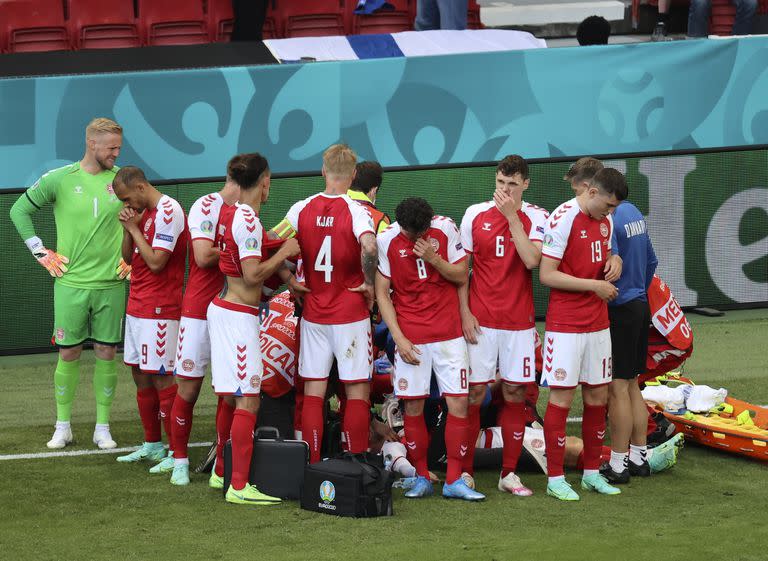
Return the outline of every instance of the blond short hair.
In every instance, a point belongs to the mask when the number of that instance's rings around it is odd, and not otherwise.
[[[105,133],[117,134],[122,135],[123,131],[122,127],[117,123],[110,119],[102,117],[92,119],[86,128],[86,139],[92,138],[94,136]]]
[[[356,168],[357,158],[356,154],[350,147],[345,144],[336,144],[329,147],[323,154],[323,165],[326,175],[333,178],[342,179],[351,178],[354,174]]]
[[[591,157],[582,157],[573,164],[563,178],[566,181],[573,183],[579,183],[592,180],[596,174],[604,168],[603,163],[595,158]]]

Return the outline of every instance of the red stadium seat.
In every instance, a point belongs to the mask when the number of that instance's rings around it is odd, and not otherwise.
[[[710,27],[709,32],[714,35],[725,36],[733,35],[733,24],[735,19],[736,9],[731,0],[712,0],[711,4]]]
[[[210,38],[201,0],[138,0],[138,16],[145,40],[145,44],[152,46],[157,45],[183,45],[208,43]]]
[[[137,47],[142,46],[138,27],[136,23],[133,0],[116,0],[112,2],[105,2],[101,0],[67,0],[69,19],[69,27],[75,49],[112,48]]]
[[[480,15],[480,7],[475,0],[469,0],[468,6],[468,10],[467,29],[483,29],[484,27],[481,22]]]
[[[71,50],[71,45],[64,18],[63,3],[59,0],[6,0],[0,3],[0,36],[3,42],[0,46],[0,50],[11,53],[20,52],[34,52],[64,50]]]
[[[302,0],[274,0],[275,9],[283,23],[283,37],[296,37],[326,36],[339,35],[349,35],[351,31],[348,19],[345,15],[346,5],[351,4],[355,0],[313,0],[309,2]]]
[[[352,34],[359,34],[393,33],[413,30],[413,18],[411,15],[411,4],[415,5],[417,0],[387,0],[389,4],[393,4],[395,11],[381,11],[368,15],[358,15],[353,13]],[[355,5],[347,6],[347,10],[354,12]]]
[[[207,12],[209,29],[209,33],[213,41],[218,42],[229,42],[232,34],[234,23],[234,16],[232,4],[232,0],[207,0]],[[271,39],[279,37],[276,15],[273,7],[276,3],[276,0],[270,0],[262,30],[262,35],[263,39]]]

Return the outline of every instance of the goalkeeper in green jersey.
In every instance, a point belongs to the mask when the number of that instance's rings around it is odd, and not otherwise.
[[[10,212],[10,217],[22,238],[36,259],[54,278],[54,321],[53,338],[60,351],[54,377],[57,418],[55,431],[47,446],[51,448],[62,448],[73,440],[70,424],[72,403],[80,375],[80,358],[83,344],[88,338],[93,341],[96,360],[93,381],[96,404],[96,423],[92,441],[102,450],[117,447],[109,431],[109,416],[117,382],[115,347],[121,340],[121,329],[125,308],[125,293],[124,280],[131,270],[121,259],[122,228],[117,217],[123,206],[113,192],[112,181],[118,169],[115,165],[122,143],[122,128],[114,121],[104,118],[95,118],[86,127],[85,155],[82,160],[46,173],[17,200]],[[52,203],[57,233],[56,251],[47,248],[35,233],[31,216],[46,203]]]

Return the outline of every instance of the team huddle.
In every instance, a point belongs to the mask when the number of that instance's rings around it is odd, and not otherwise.
[[[101,448],[114,448],[107,420],[116,382],[115,347],[121,340],[123,278],[130,273],[130,290],[125,314],[124,361],[132,370],[145,443],[119,462],[156,461],[150,472],[169,473],[173,485],[190,484],[188,446],[194,409],[208,365],[219,404],[216,416],[217,455],[209,486],[223,489],[223,444],[232,442],[232,474],[225,500],[238,504],[275,504],[281,500],[262,493],[248,481],[264,368],[260,340],[260,307],[284,284],[302,310],[298,331],[298,374],[304,387],[299,425],[313,462],[320,461],[329,377],[335,371],[346,395],[340,429],[346,450],[357,454],[370,448],[371,384],[374,372],[373,316],[379,314],[395,345],[391,383],[403,409],[403,441],[414,476],[404,496],[413,499],[435,493],[427,463],[430,434],[423,414],[433,378],[447,410],[445,437],[446,472],[442,496],[472,501],[486,498],[462,475],[471,465],[480,428],[480,408],[489,385],[501,379],[500,434],[504,452],[498,490],[522,497],[533,494],[516,473],[526,429],[525,392],[537,384],[532,268],[550,291],[540,382],[551,390],[542,428],[546,447],[547,493],[563,501],[580,499],[564,477],[566,421],[577,386],[583,393],[583,489],[609,495],[618,494],[623,472],[642,475],[647,466],[644,442],[613,443],[609,471],[601,470],[609,393],[614,370],[628,380],[642,373],[645,350],[613,334],[608,303],[624,296],[616,284],[627,277],[617,250],[612,213],[629,195],[624,175],[588,157],[578,161],[566,175],[576,195],[550,212],[522,200],[529,185],[528,165],[521,156],[510,155],[498,163],[491,200],[469,206],[460,224],[436,214],[425,199],[411,196],[397,204],[393,223],[374,206],[375,196],[349,190],[362,164],[348,145],[334,144],[323,153],[324,191],[295,203],[278,225],[268,231],[258,218],[271,190],[269,161],[259,153],[238,154],[229,161],[223,189],[196,199],[187,217],[179,203],[153,186],[139,167],[115,167],[123,130],[109,119],[94,119],[87,128],[84,160],[45,174],[14,206],[10,215],[31,251],[56,279],[54,340],[61,350],[55,376],[58,424],[48,447],[61,448],[73,440],[69,421],[83,341],[93,339],[96,352],[97,423],[93,441]],[[48,250],[32,229],[30,215],[47,202],[53,202],[58,234],[57,251]],[[657,262],[650,248],[639,283],[649,283]],[[643,318],[627,317],[625,324],[642,324]],[[190,272],[184,287],[186,261]]]

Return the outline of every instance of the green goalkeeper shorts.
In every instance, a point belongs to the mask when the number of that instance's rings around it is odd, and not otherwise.
[[[113,287],[104,289],[95,289],[75,288],[56,282],[54,286],[54,320],[53,341],[58,346],[64,347],[77,346],[90,339],[98,343],[114,345],[122,341],[122,326],[125,309],[126,286],[122,283]]]

